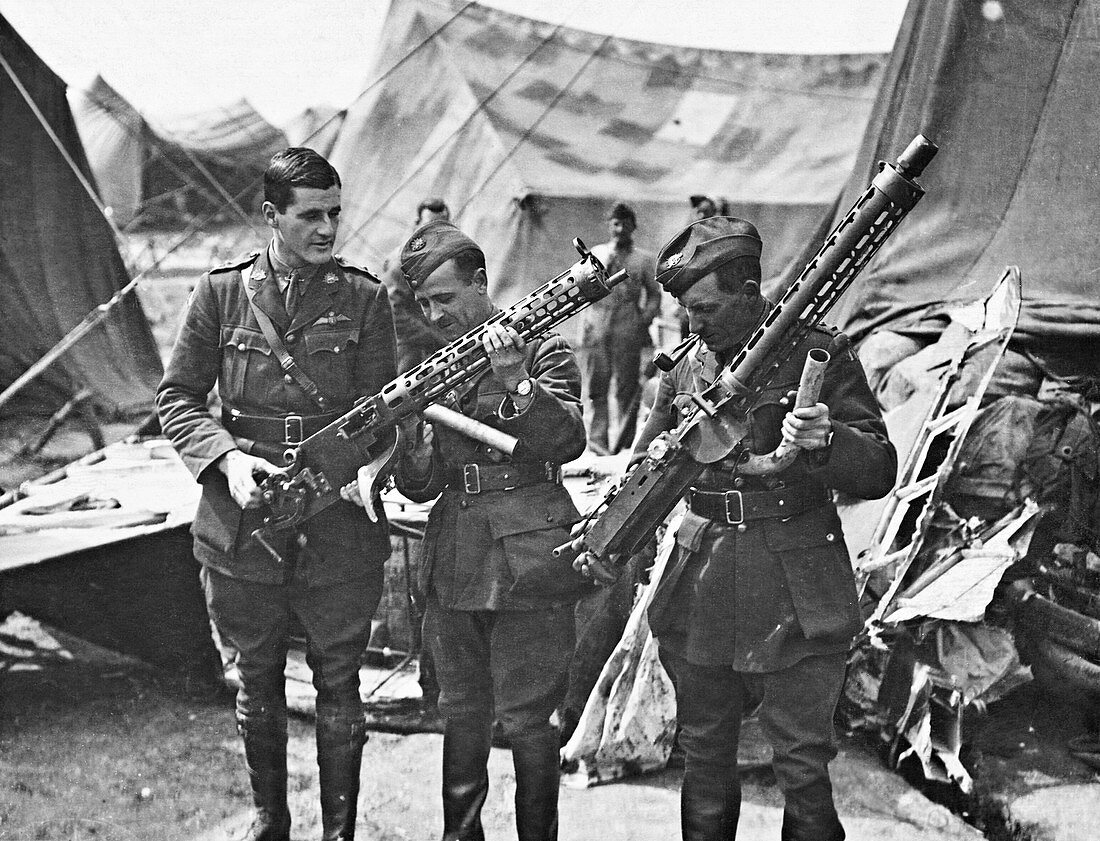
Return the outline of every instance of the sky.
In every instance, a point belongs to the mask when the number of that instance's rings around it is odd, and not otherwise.
[[[98,73],[149,118],[199,111],[246,97],[270,122],[281,126],[310,105],[348,106],[373,78],[376,47],[390,0],[52,0],[0,0],[0,12],[50,67],[73,88],[84,89]],[[483,4],[589,31],[654,42],[737,51],[813,53],[890,52],[907,0],[487,0]]]

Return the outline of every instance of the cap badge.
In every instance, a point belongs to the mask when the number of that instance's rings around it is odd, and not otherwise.
[[[323,278],[323,282],[328,285],[330,285],[338,282],[339,276],[334,272],[329,271]]]
[[[665,265],[666,268],[672,268],[678,265],[683,260],[683,253],[679,252],[671,255],[667,258]]]
[[[414,252],[420,251],[424,248],[426,244],[423,238],[418,236],[411,241],[409,245],[409,249]]]

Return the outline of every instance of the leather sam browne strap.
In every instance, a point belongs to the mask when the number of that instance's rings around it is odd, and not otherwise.
[[[241,273],[241,282],[252,311],[260,327],[262,334],[276,356],[282,369],[314,400],[321,409],[326,411],[331,408],[331,402],[321,392],[317,385],[300,367],[282,343],[271,320],[254,302],[255,290],[250,288],[246,278],[246,272]]]

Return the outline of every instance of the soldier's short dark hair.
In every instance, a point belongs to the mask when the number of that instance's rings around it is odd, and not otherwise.
[[[298,187],[324,190],[341,186],[340,178],[335,168],[322,156],[312,149],[303,147],[290,147],[273,156],[264,173],[264,199],[273,204],[280,213],[284,212],[293,199],[293,188]]]
[[[461,251],[452,258],[460,275],[468,284],[472,283],[474,275],[478,269],[486,269],[484,254],[479,250],[471,248]]]
[[[433,213],[437,214],[444,213],[450,214],[449,208],[445,201],[441,198],[435,197],[430,197],[423,200],[417,205],[415,220],[418,224],[424,210],[428,210]]]
[[[752,280],[759,284],[762,277],[761,267],[759,258],[748,255],[741,255],[718,267],[716,271],[718,287],[722,292],[735,293],[739,292],[746,281]]]
[[[607,219],[617,219],[628,220],[633,224],[636,229],[637,223],[635,212],[631,206],[626,203],[621,201],[616,201],[609,209]]]

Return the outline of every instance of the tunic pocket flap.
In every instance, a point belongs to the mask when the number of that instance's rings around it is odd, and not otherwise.
[[[763,521],[763,530],[768,549],[773,552],[784,552],[801,550],[829,545],[843,546],[843,542],[840,520],[830,506],[823,506],[786,519],[771,519]]]
[[[311,354],[320,352],[341,353],[348,345],[359,342],[359,332],[357,328],[347,329],[312,331],[305,333],[303,337],[307,354]]]
[[[492,507],[485,510],[492,537],[498,539],[508,536],[532,531],[555,528],[566,528],[580,520],[580,515],[568,494],[557,485],[547,485],[561,493],[535,495],[530,493],[504,491],[496,494]]]
[[[258,351],[268,356],[273,352],[261,332],[238,326],[222,326],[221,331],[221,343],[223,347],[234,347],[240,351]]]
[[[690,552],[698,551],[706,531],[711,521],[689,510],[685,514],[676,535],[676,541],[679,546]]]

